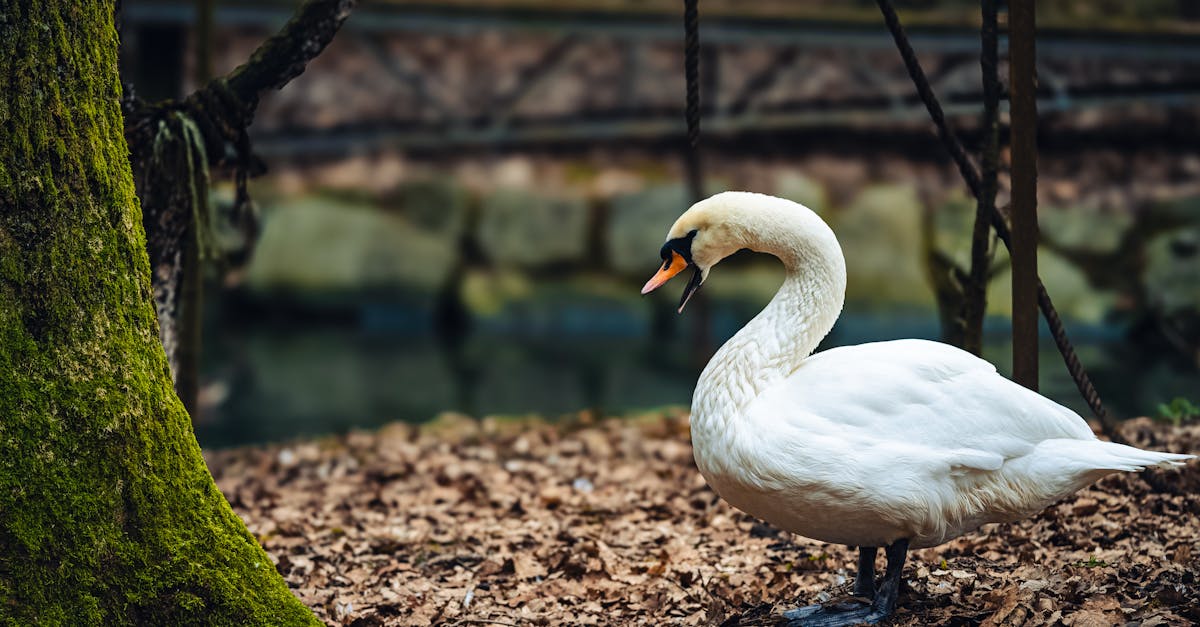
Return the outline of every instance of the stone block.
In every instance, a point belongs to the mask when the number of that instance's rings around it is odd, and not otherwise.
[[[481,205],[477,236],[480,245],[490,260],[500,265],[526,267],[546,266],[566,262],[583,262],[587,251],[588,230],[590,219],[588,203],[583,198],[550,198],[515,189],[503,189],[495,192],[484,199]]]
[[[854,304],[872,307],[907,305],[933,308],[933,295],[925,274],[922,257],[921,214],[923,209],[913,185],[881,184],[867,187],[843,209],[832,215],[830,221],[845,254],[848,275],[847,300]]]
[[[794,201],[805,206],[824,217],[829,216],[829,194],[821,182],[797,172],[786,172],[778,177],[774,195]]]
[[[348,293],[394,289],[424,292],[436,290],[446,281],[458,255],[456,239],[417,228],[402,217],[373,207],[320,197],[269,207],[265,213],[262,233],[247,272],[247,284],[252,291],[266,292],[279,291],[298,293]]]
[[[457,237],[461,234],[468,222],[471,200],[469,192],[462,186],[450,180],[440,179],[405,181],[385,196],[384,205],[388,210],[396,212],[413,225],[430,232]]]
[[[662,262],[659,253],[671,225],[692,203],[682,183],[652,187],[639,192],[614,197],[610,202],[606,238],[609,267],[626,276],[649,278]]]

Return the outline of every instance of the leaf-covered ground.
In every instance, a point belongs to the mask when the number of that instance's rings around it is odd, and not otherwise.
[[[331,625],[771,625],[784,609],[849,594],[848,569],[854,566],[852,550],[789,536],[736,511],[717,498],[694,468],[684,413],[593,422],[584,414],[558,426],[446,418],[427,428],[394,425],[380,431],[267,448],[217,451],[207,457],[223,492],[278,563],[277,568],[306,603]],[[945,545],[911,553],[895,625],[1183,625],[1200,623],[1200,463],[1150,477],[1115,474],[1031,519],[1010,525],[993,525]],[[1200,452],[1200,426],[1167,427],[1143,419],[1126,424],[1126,433],[1141,445],[1179,452]]]

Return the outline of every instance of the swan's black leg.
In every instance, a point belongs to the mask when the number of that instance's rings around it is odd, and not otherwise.
[[[901,539],[886,548],[887,567],[883,581],[877,592],[872,606],[873,614],[877,616],[872,623],[888,616],[894,611],[899,595],[902,577],[902,572],[909,544],[908,539]]]
[[[785,612],[784,616],[787,627],[843,627],[862,624],[875,624],[887,617],[893,612],[898,598],[903,567],[909,542],[902,538],[885,549],[887,560],[887,568],[883,580],[870,605],[847,603],[824,606],[811,606]],[[860,550],[860,560],[864,554]]]
[[[857,573],[854,588],[854,596],[873,600],[875,594],[875,561],[878,547],[859,547],[859,552],[857,564]]]

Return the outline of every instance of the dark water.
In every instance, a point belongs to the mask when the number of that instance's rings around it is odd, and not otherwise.
[[[615,318],[605,312],[573,311],[547,319],[523,318],[524,323],[486,326],[455,342],[439,341],[421,316],[404,311],[374,311],[339,321],[225,323],[208,333],[204,368],[205,406],[196,422],[196,435],[204,447],[221,447],[372,428],[393,421],[422,422],[448,410],[474,415],[534,413],[550,417],[590,407],[613,413],[689,402],[699,367],[695,332],[682,327],[654,340],[647,320]],[[1179,395],[1194,399],[1200,390],[1200,375],[1159,354],[1128,342],[1116,328],[1072,327],[1081,359],[1088,367],[1111,412],[1124,417],[1153,413],[1157,404]],[[846,312],[823,347],[906,337],[936,338],[936,323],[931,314],[885,314]],[[1047,342],[1040,351],[1042,392],[1082,413],[1087,411],[1052,344]],[[736,307],[713,307],[710,340],[715,346],[737,330],[752,313]],[[985,356],[1006,373],[1011,361],[1004,321],[989,321]]]

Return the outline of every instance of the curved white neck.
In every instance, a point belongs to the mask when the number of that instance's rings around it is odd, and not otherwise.
[[[707,365],[699,379],[693,400],[693,418],[729,417],[735,415],[769,386],[788,377],[817,346],[833,327],[843,307],[846,279],[844,257],[833,233],[816,215],[805,209],[802,214],[772,221],[770,230],[757,238],[761,242],[749,242],[749,248],[779,256],[786,269],[786,279],[770,303],[751,321],[721,347]]]

